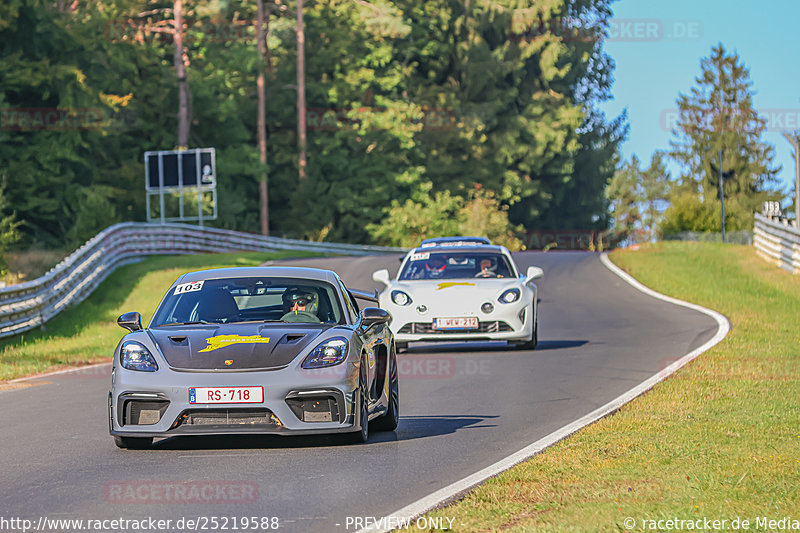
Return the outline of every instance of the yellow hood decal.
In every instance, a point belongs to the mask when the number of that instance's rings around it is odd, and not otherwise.
[[[469,282],[441,282],[443,283],[439,283],[436,290],[440,290],[455,286],[475,286],[475,283]]]
[[[200,352],[205,352],[212,351],[217,349],[235,344],[270,343],[270,337],[262,337],[258,335],[251,336],[229,335],[221,335],[205,339],[209,346],[199,351]]]

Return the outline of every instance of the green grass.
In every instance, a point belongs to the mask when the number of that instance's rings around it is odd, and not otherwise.
[[[66,367],[110,360],[113,349],[125,332],[116,323],[117,316],[127,311],[140,311],[146,324],[169,285],[182,274],[189,271],[230,266],[255,266],[271,259],[308,256],[313,254],[294,252],[262,253],[208,254],[156,257],[117,269],[82,303],[65,311],[46,323],[44,329],[38,328],[0,342],[0,381],[7,380]]]
[[[645,284],[663,293],[717,310],[729,317],[733,327],[727,338],[649,392],[614,414],[601,420],[520,465],[486,482],[459,502],[429,514],[433,517],[453,517],[456,531],[644,531],[642,520],[674,518],[749,519],[753,531],[756,517],[800,517],[800,317],[800,278],[764,262],[748,247],[673,242],[643,247],[638,251],[618,251],[610,255],[613,261]],[[625,528],[625,517],[637,519],[636,527]]]

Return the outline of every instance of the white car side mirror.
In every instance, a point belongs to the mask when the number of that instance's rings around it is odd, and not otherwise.
[[[390,280],[389,273],[387,269],[382,269],[374,272],[372,277],[374,281],[382,283],[387,286],[390,284]]]
[[[526,281],[531,281],[543,277],[544,273],[543,268],[532,266],[527,268]]]

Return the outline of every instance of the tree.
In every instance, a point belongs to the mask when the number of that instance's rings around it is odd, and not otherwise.
[[[487,213],[505,213],[512,225],[602,228],[607,224],[607,201],[600,192],[618,164],[618,144],[626,133],[625,116],[609,119],[597,112],[595,103],[607,97],[614,63],[602,52],[602,39],[576,40],[554,31],[515,37],[516,25],[531,27],[538,18],[580,20],[606,27],[609,0],[549,0],[532,4],[521,0],[352,0],[304,3],[305,46],[306,118],[298,120],[297,2],[262,0],[265,24],[253,23],[258,17],[258,2],[203,0],[175,0],[108,0],[65,2],[59,11],[52,0],[5,0],[0,7],[0,109],[97,109],[103,119],[89,127],[54,129],[0,129],[0,165],[7,170],[9,204],[14,206],[26,244],[62,245],[68,237],[79,239],[106,223],[145,219],[142,152],[190,143],[217,148],[219,218],[213,225],[258,233],[266,221],[271,234],[367,243],[375,238],[367,226],[382,223],[393,200],[424,205],[422,198],[446,192],[463,205],[471,201],[475,182],[481,183]],[[307,166],[301,183],[298,140],[307,125]],[[176,136],[176,103],[184,120]]]
[[[16,220],[15,213],[8,213],[8,203],[5,197],[4,192],[6,184],[5,176],[3,173],[2,178],[2,184],[0,184],[0,276],[7,274],[8,265],[5,259],[5,255],[8,249],[19,241],[20,235],[18,229],[20,222]]]
[[[701,202],[719,201],[719,179],[718,158],[721,150],[723,171],[732,172],[731,178],[723,182],[726,201],[734,200],[743,208],[740,215],[745,217],[743,226],[752,227],[752,214],[759,209],[762,202],[781,196],[774,188],[780,167],[773,166],[775,148],[760,140],[767,122],[759,116],[752,103],[753,90],[748,71],[736,53],[729,54],[721,43],[711,49],[711,56],[701,59],[701,71],[689,93],[678,97],[679,116],[673,134],[671,155],[682,167],[680,181],[700,195]]]
[[[668,200],[670,192],[670,175],[665,166],[664,161],[665,154],[657,150],[653,155],[648,168],[641,173],[641,179],[642,199],[644,203],[642,225],[647,232],[651,240],[656,240],[658,236],[658,230],[665,204]]]
[[[298,161],[299,177],[301,182],[305,180],[307,163],[307,143],[306,94],[305,48],[304,4],[302,0],[297,0],[297,26],[296,30],[297,52],[297,106],[298,128],[298,141],[299,157]]]
[[[21,223],[19,229],[26,244],[35,241],[45,245],[64,246],[77,214],[76,207],[89,188],[99,184],[112,187],[112,202],[131,216],[138,216],[125,166],[119,160],[136,144],[118,142],[123,131],[113,118],[114,113],[127,107],[130,100],[123,87],[133,64],[122,50],[112,50],[108,40],[95,38],[104,33],[94,5],[86,7],[88,21],[83,20],[84,13],[62,12],[52,9],[49,3],[37,0],[11,0],[4,15],[9,17],[0,26],[0,39],[5,49],[0,56],[0,105],[4,129],[0,133],[0,167],[7,179],[6,197]],[[108,225],[117,222],[113,214],[106,211]],[[108,77],[109,70],[120,73],[119,77]],[[136,183],[140,185],[142,173],[138,173]]]
[[[665,203],[670,193],[670,177],[663,161],[665,155],[657,150],[651,157],[650,165],[642,170],[639,158],[634,154],[629,162],[624,163],[618,170],[606,189],[606,196],[611,203],[615,230],[621,235],[626,236],[639,229],[643,230],[651,241],[658,238],[658,229]]]
[[[707,233],[721,233],[721,205],[717,199],[703,200],[698,194],[684,188],[676,192],[672,196],[670,205],[664,213],[660,226],[661,231],[664,236],[669,236],[688,231]],[[740,204],[738,196],[726,201],[725,208],[726,231],[752,230],[752,225],[748,220],[752,218],[752,213],[747,206]]]
[[[429,194],[420,193],[414,198],[406,200],[403,204],[395,200],[380,224],[371,224],[368,228],[377,242],[392,246],[411,247],[418,246],[422,239],[437,236],[465,236],[472,235],[485,236],[497,244],[503,245],[512,250],[523,250],[523,244],[516,235],[523,228],[511,225],[508,216],[508,208],[502,205],[491,191],[488,191],[476,183],[466,200],[458,196],[451,195],[447,190]],[[432,184],[428,183],[421,189],[427,192],[432,190]]]
[[[639,158],[634,154],[629,162],[624,163],[617,171],[604,192],[611,204],[611,215],[613,219],[613,228],[620,235],[626,237],[640,227],[642,219],[641,206],[643,199],[643,193],[641,185],[641,172]]]
[[[269,30],[269,20],[274,4],[270,3],[265,15],[264,0],[257,0],[257,28],[256,32],[257,48],[259,55],[259,62],[257,80],[258,112],[257,127],[258,131],[259,161],[265,168],[261,174],[259,184],[260,206],[260,222],[262,235],[269,235],[269,213],[268,178],[266,166],[267,160],[267,139],[266,106],[265,72],[270,61],[267,37]]]
[[[174,60],[178,84],[178,106],[177,147],[182,148],[189,148],[189,136],[192,116],[191,107],[191,93],[186,71],[189,63],[188,54],[184,46],[184,37],[183,0],[174,0],[173,5],[174,22],[173,20]]]
[[[525,198],[511,207],[513,220],[531,227],[559,229],[600,230],[609,227],[609,205],[603,192],[618,168],[620,143],[627,137],[629,130],[626,111],[617,117],[609,119],[597,108],[597,104],[611,98],[614,62],[603,50],[604,39],[607,34],[611,14],[610,2],[602,0],[569,0],[562,3],[551,3],[549,15],[539,6],[516,9],[522,16],[515,22],[520,23],[527,36],[540,36],[559,44],[560,66],[570,65],[563,78],[543,81],[546,85],[565,95],[569,101],[580,108],[583,116],[582,122],[577,130],[577,148],[566,174],[552,185],[543,202],[535,196]],[[539,177],[540,181],[546,182],[547,177]]]

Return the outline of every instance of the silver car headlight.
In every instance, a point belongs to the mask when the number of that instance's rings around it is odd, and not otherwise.
[[[509,304],[507,303],[512,303],[519,300],[521,294],[519,288],[514,288],[506,290],[502,293],[498,299],[499,302]]]
[[[154,372],[158,370],[158,366],[154,358],[147,348],[141,343],[134,341],[125,341],[120,350],[120,362],[123,367],[129,370],[149,372]]]
[[[411,304],[412,300],[410,296],[406,293],[400,290],[393,290],[391,293],[391,298],[394,303],[401,306],[406,306]]]
[[[336,337],[325,341],[312,350],[302,363],[301,367],[305,369],[314,369],[333,366],[340,364],[347,357],[348,341],[343,337]]]

